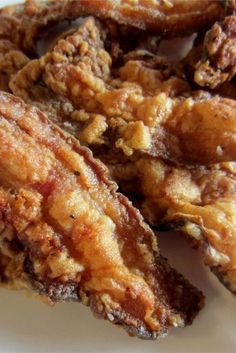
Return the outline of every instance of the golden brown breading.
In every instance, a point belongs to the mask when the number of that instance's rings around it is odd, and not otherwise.
[[[225,11],[224,6],[220,1],[216,0],[165,0],[161,1],[145,0],[105,0],[45,0],[41,1],[31,0],[27,0],[23,5],[9,6],[1,10],[0,17],[0,36],[14,40],[17,44],[26,49],[31,50],[35,49],[35,41],[44,27],[46,27],[53,23],[63,20],[75,19],[82,16],[93,15],[105,19],[111,19],[118,22],[118,23],[154,32],[157,34],[177,36],[195,32],[210,26],[216,20],[222,17]],[[14,33],[8,31],[8,28],[12,28],[13,22],[15,27]]]
[[[204,261],[226,285],[232,292],[236,293],[236,220],[235,216],[236,204],[236,163],[223,163],[210,166],[190,166],[176,167],[161,160],[149,157],[142,157],[135,161],[124,163],[110,160],[105,156],[104,161],[109,164],[113,177],[117,181],[121,188],[130,194],[141,195],[143,200],[140,205],[142,213],[149,222],[154,225],[163,224],[163,229],[179,229],[189,236],[194,246],[201,247]]]
[[[193,49],[185,60],[185,64],[188,71],[192,71],[194,75],[193,79],[199,86],[214,89],[218,87],[228,80],[229,82],[236,72],[236,16],[227,16],[223,22],[215,23],[210,30],[206,33],[203,44]]]
[[[8,40],[4,39],[3,39],[1,40],[0,41],[0,89],[6,91],[10,91],[9,86],[9,82],[12,76],[12,75],[16,74],[18,70],[20,70],[29,60],[25,54],[14,44]]]
[[[94,119],[109,119],[116,130],[118,126],[122,125],[122,121],[126,124],[124,119],[127,114],[124,100],[130,98],[130,109],[134,110],[136,102],[143,95],[141,83],[146,91],[150,91],[158,94],[161,90],[169,95],[174,95],[189,89],[187,83],[179,78],[171,77],[172,69],[164,60],[149,54],[150,60],[146,61],[135,60],[139,51],[134,52],[126,58],[133,57],[120,70],[120,78],[114,79],[112,71],[112,58],[104,48],[103,41],[105,34],[99,23],[92,18],[88,18],[79,30],[65,40],[59,41],[52,53],[47,54],[38,60],[33,60],[24,69],[19,72],[11,84],[13,92],[28,102],[39,105],[39,107],[52,113],[57,112],[57,117],[67,114],[67,119],[72,112],[71,123],[75,125],[80,133],[80,138],[85,143],[105,143],[102,130],[96,132],[94,126]],[[58,108],[56,101],[61,102],[63,96],[67,109]],[[112,95],[116,98],[118,105],[113,107],[110,99]],[[93,126],[94,136],[90,136],[89,129],[90,122]],[[67,90],[65,80],[67,80],[70,74],[71,81]],[[120,116],[119,122],[112,119],[112,115]],[[161,95],[159,105],[165,100],[165,95]],[[102,88],[107,84],[107,89],[102,96]],[[57,60],[57,67],[59,71],[55,71],[54,60]],[[81,71],[81,79],[74,77],[75,72],[78,76]],[[104,110],[99,100],[104,100]],[[166,80],[162,87],[162,82],[169,77],[170,81]],[[121,112],[119,105],[125,106]],[[74,86],[72,98],[70,92]],[[65,91],[61,90],[65,85]],[[105,129],[108,127],[106,121]]]
[[[41,68],[38,60],[31,60],[22,70],[18,71],[17,75],[12,79],[10,83],[10,87],[13,93],[17,96],[23,98],[25,102],[32,104],[36,106],[40,109],[47,113],[51,120],[55,122],[60,125],[65,117],[70,116],[74,109],[72,103],[64,98],[57,95],[45,86],[42,80],[40,83],[42,72],[43,72]]]
[[[54,14],[57,14],[56,16],[59,22],[62,18],[58,16],[58,12],[61,13],[63,6],[63,1],[52,1],[49,13],[47,7],[47,1],[41,1],[35,2],[34,0],[30,0],[20,4],[7,6],[1,9],[0,10],[0,38],[12,40],[17,46],[30,52],[36,50],[36,41],[37,36],[40,36],[41,27],[43,27],[51,23],[52,19],[54,18]]]
[[[235,193],[234,172],[223,178],[227,164],[211,165],[211,163],[231,161],[235,159],[235,101],[200,93],[191,92],[183,79],[171,75],[172,71],[165,63],[164,70],[159,69],[160,59],[153,55],[141,58],[133,53],[126,56],[127,60],[118,70],[113,68],[111,58],[103,45],[100,25],[90,18],[71,36],[58,42],[53,50],[40,59],[31,62],[17,74],[11,85],[13,92],[27,101],[40,106],[44,111],[50,111],[52,117],[58,123],[56,112],[60,115],[59,124],[67,123],[66,128],[73,132],[84,143],[90,146],[97,157],[101,158],[110,168],[115,179],[125,192],[134,192],[133,188],[144,200],[142,208],[145,215],[152,223],[169,222],[187,220],[191,225],[182,229],[187,233],[196,228],[192,223],[197,223],[204,231],[204,243],[211,243],[211,248],[229,258],[224,264],[220,259],[208,263],[217,270],[225,279],[234,269],[234,258],[231,253],[232,247],[225,248],[224,237],[226,227],[233,235],[234,223],[224,222],[220,228],[216,216],[221,199],[226,198],[228,205],[234,204]],[[202,214],[208,211],[208,201],[215,213],[212,217],[212,226],[219,235],[219,243],[211,242],[212,230]],[[204,163],[208,165],[182,166],[173,165],[173,161]],[[233,185],[227,194],[220,186],[225,184]],[[194,210],[198,213],[193,222],[192,207],[201,207]],[[234,292],[235,281],[231,275],[230,286]],[[203,189],[203,181],[198,185],[198,180],[211,181]],[[179,210],[186,206],[186,211],[183,216]],[[202,201],[204,191],[209,200]],[[53,100],[47,98],[49,92],[53,96]],[[228,211],[234,216],[230,205]],[[207,194],[210,186],[214,189]],[[215,200],[217,191],[220,196]],[[63,103],[68,109],[63,110]]]
[[[5,8],[0,9],[0,38],[3,39],[8,39],[13,42],[17,45],[21,46],[21,36],[18,30],[20,26],[21,22],[21,19],[20,19],[23,14],[24,6],[23,4],[16,4],[18,5],[14,5],[3,7]]]
[[[192,33],[207,26],[221,16],[224,11],[222,4],[218,1],[201,0],[203,1],[193,0],[189,1],[183,0],[166,0],[162,1],[144,0],[109,0],[105,1],[101,0],[80,0],[80,6],[84,14],[96,16],[103,18],[110,18],[122,24],[126,24],[154,32],[158,34],[171,34],[175,36],[188,33]],[[74,11],[79,7],[76,1],[71,7]]]
[[[165,333],[168,326],[180,326],[190,323],[202,304],[202,295],[170,267],[160,255],[154,235],[151,230],[144,222],[140,214],[123,195],[116,193],[116,186],[107,179],[107,171],[103,165],[92,158],[90,151],[80,146],[76,140],[49,122],[46,116],[34,107],[25,105],[21,99],[5,93],[0,93],[0,197],[1,237],[0,248],[3,255],[1,258],[2,280],[32,287],[48,297],[53,301],[71,299],[80,300],[90,305],[93,311],[112,322],[123,326],[132,334],[145,338],[154,338]]]
[[[190,93],[189,87],[183,79],[171,77],[171,70],[158,70],[159,60],[153,55],[151,59],[146,60],[129,60],[114,73],[112,65],[112,58],[105,49],[102,41],[103,37],[99,24],[95,22],[93,18],[88,18],[79,30],[65,39],[60,40],[53,50],[39,59],[29,63],[23,70],[18,73],[10,85],[13,93],[32,103],[42,101],[42,81],[46,87],[46,110],[53,110],[56,106],[47,99],[48,90],[70,102],[72,106],[67,105],[70,110],[66,118],[71,120],[75,127],[77,122],[77,135],[82,142],[89,145],[103,144],[112,146],[129,156],[140,152],[174,161],[191,163],[195,162],[207,164],[234,160],[236,156],[236,142],[235,137],[236,123],[234,112],[236,105],[234,101],[216,97],[203,96],[199,98],[190,97],[186,98],[170,98],[183,92]],[[31,100],[32,92],[35,97]]]

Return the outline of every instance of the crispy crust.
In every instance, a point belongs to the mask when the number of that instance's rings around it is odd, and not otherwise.
[[[222,15],[222,5],[217,1],[211,1],[205,0],[200,2],[194,0],[190,2],[179,0],[181,1],[170,0],[172,1],[155,2],[147,0],[145,1],[131,1],[124,0],[120,2],[111,0],[105,1],[100,0],[96,1],[92,0],[81,0],[80,5],[84,14],[97,16],[103,18],[111,18],[120,23],[137,27],[145,30],[154,32],[157,34],[166,34],[179,35],[193,32],[205,27],[210,22]],[[72,7],[73,11],[79,6],[75,3]]]
[[[70,36],[58,42],[53,50],[40,59],[33,61],[17,74],[11,84],[13,92],[27,101],[40,106],[44,111],[49,111],[53,120],[64,128],[67,128],[84,143],[90,146],[95,154],[109,167],[114,178],[125,193],[139,195],[138,204],[146,218],[153,224],[164,223],[183,224],[181,229],[193,239],[196,246],[202,246],[205,262],[211,267],[217,268],[230,282],[233,288],[235,281],[234,237],[235,173],[234,163],[230,163],[235,157],[235,101],[203,93],[194,94],[189,87],[184,86],[184,80],[171,76],[173,71],[164,61],[152,54],[141,58],[133,52],[127,55],[123,65],[117,70],[113,70],[112,59],[103,44],[105,37],[101,24],[89,17],[79,29]],[[67,111],[63,108],[63,100],[72,105]],[[140,141],[151,141],[150,146],[139,145]],[[218,223],[218,218],[223,218],[222,224]],[[153,82],[150,77],[156,77]],[[218,162],[222,164],[211,164]]]
[[[23,66],[27,64],[29,60],[27,56],[13,43],[6,39],[2,39],[1,41],[0,39],[0,88],[1,90],[9,92],[10,91],[9,84],[11,77],[17,73]]]
[[[215,89],[221,86],[225,81],[230,81],[236,72],[236,57],[235,53],[236,45],[236,16],[227,16],[223,22],[216,22],[208,32],[206,33],[203,44],[193,49],[185,60],[185,65],[188,71],[193,72],[193,78],[195,83],[202,87],[206,87],[211,89]]]
[[[23,5],[9,6],[1,10],[0,32],[0,36],[16,41],[16,43],[26,49],[31,51],[35,49],[35,41],[43,29],[51,24],[64,20],[69,20],[84,16],[92,15],[105,19],[111,19],[119,23],[163,35],[178,36],[204,29],[210,25],[224,14],[224,7],[220,1],[210,0],[194,0],[190,1],[182,0],[168,0],[161,2],[154,2],[150,0],[131,2],[127,0],[118,1],[110,0],[55,0],[43,1],[28,0]],[[8,29],[15,26],[14,36]]]
[[[80,146],[76,140],[49,122],[46,116],[37,109],[26,105],[18,98],[8,94],[0,93],[0,157],[1,185],[0,203],[1,217],[1,262],[2,276],[8,285],[16,286],[32,287],[53,301],[79,298],[99,315],[128,329],[139,336],[148,338],[164,335],[169,325],[177,326],[190,323],[203,304],[202,295],[170,267],[160,255],[153,233],[143,220],[140,214],[124,196],[115,192],[116,185],[107,179],[107,169],[100,163],[92,158],[90,151]],[[20,247],[15,246],[16,242],[20,243]]]
[[[181,163],[201,163],[208,164],[234,160],[236,156],[236,142],[234,136],[236,125],[234,117],[235,101],[217,97],[212,97],[206,94],[194,96],[186,82],[182,78],[174,76],[174,71],[164,60],[154,55],[142,60],[127,56],[127,62],[116,71],[113,66],[112,58],[104,47],[105,35],[100,25],[92,18],[88,18],[77,31],[65,39],[59,40],[53,50],[37,60],[32,61],[21,70],[13,79],[10,84],[13,93],[21,97],[26,101],[36,105],[55,116],[55,121],[60,117],[59,123],[64,120],[69,123],[69,127],[82,143],[91,146],[104,145],[122,152],[126,157],[135,156],[141,153]],[[67,102],[67,110],[63,109],[63,102]],[[221,128],[224,121],[224,130]],[[188,96],[182,98],[178,95]]]
[[[235,163],[225,163],[213,165],[209,167],[203,166],[191,166],[175,167],[156,159],[148,159],[142,158],[135,163],[137,170],[138,178],[136,182],[140,187],[144,200],[141,205],[142,212],[146,218],[160,230],[181,230],[188,238],[194,247],[200,247],[204,261],[230,290],[235,294],[236,279],[235,264],[235,240],[236,235],[235,230],[236,184],[236,172]],[[116,178],[122,178],[122,174],[114,168],[113,172]],[[127,183],[121,180],[118,184]],[[157,227],[160,222],[161,226]]]

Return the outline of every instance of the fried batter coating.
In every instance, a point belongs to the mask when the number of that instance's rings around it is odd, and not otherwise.
[[[8,40],[1,39],[3,40],[0,40],[0,89],[4,91],[10,91],[9,84],[10,78],[11,80],[12,75],[16,74],[18,70],[20,70],[29,61],[28,57],[11,42]]]
[[[49,10],[47,1],[38,1],[30,0],[23,3],[14,5],[7,6],[1,9],[0,10],[0,38],[8,39],[14,43],[21,48],[30,52],[36,50],[36,43],[35,41],[40,34],[41,28],[50,24],[53,22],[54,16],[56,17],[58,21],[62,20],[64,18],[57,13],[63,12],[63,1],[52,1]]]
[[[220,1],[216,0],[165,0],[161,1],[145,0],[105,0],[47,0],[41,1],[29,0],[22,4],[7,7],[2,9],[0,15],[0,36],[13,40],[24,49],[35,50],[35,41],[40,34],[42,29],[54,23],[64,20],[71,20],[83,16],[91,15],[105,19],[111,19],[122,24],[153,32],[156,34],[176,36],[185,35],[208,27],[217,20],[221,18],[225,11],[224,6]],[[16,27],[14,33],[8,31],[12,26]]]
[[[129,196],[140,210],[146,220],[158,230],[180,230],[185,234],[195,248],[200,247],[205,262],[230,291],[236,294],[236,290],[235,229],[236,183],[236,162],[231,162],[215,164],[209,166],[199,165],[188,165],[176,166],[166,161],[148,156],[142,156],[124,159],[123,155],[108,151],[94,151],[102,161],[107,165],[114,180],[118,183],[120,190]]]
[[[181,326],[190,322],[202,305],[202,295],[170,267],[160,254],[154,235],[151,230],[144,222],[140,214],[123,195],[116,193],[116,187],[107,177],[107,171],[101,163],[93,159],[90,151],[80,146],[75,139],[52,124],[43,113],[34,107],[25,105],[22,100],[6,93],[0,93],[0,199],[1,233],[0,249],[3,255],[0,257],[1,279],[7,283],[32,287],[52,300],[81,300],[88,305],[100,316],[124,327],[131,333],[143,338],[153,338],[165,334],[168,326]]]
[[[3,7],[5,8],[0,9],[0,38],[3,39],[7,39],[11,41],[17,45],[17,46],[21,46],[21,36],[18,30],[22,21],[20,19],[23,14],[24,6],[23,4],[16,4],[18,5],[14,5]]]
[[[153,156],[179,162],[217,163],[223,161],[230,161],[236,159],[236,142],[235,138],[236,122],[234,111],[236,104],[233,100],[229,100],[217,97],[211,98],[208,94],[199,97],[175,98],[175,96],[186,92],[190,95],[190,90],[185,80],[171,76],[171,69],[159,70],[160,59],[153,55],[151,59],[143,60],[129,60],[116,71],[112,66],[112,58],[105,49],[103,43],[103,32],[99,24],[92,18],[88,18],[79,30],[65,39],[60,40],[53,50],[37,60],[31,62],[15,76],[10,85],[13,93],[21,97],[27,102],[41,104],[40,108],[49,111],[57,109],[56,105],[47,98],[49,92],[70,102],[67,106],[70,110],[66,117],[75,127],[77,136],[86,145],[103,145],[112,146],[121,151],[127,156],[131,156],[141,152]],[[42,92],[42,82],[46,90]],[[65,113],[61,112],[55,116],[61,116]],[[46,95],[46,100],[41,97]]]
[[[132,193],[142,195],[142,201],[140,205],[142,213],[149,222],[154,225],[163,224],[159,229],[178,229],[187,234],[192,241],[193,245],[201,248],[204,261],[229,289],[236,294],[236,224],[236,162],[216,164],[208,167],[204,166],[190,166],[176,167],[161,160],[149,157],[143,157],[125,164],[110,162],[110,170],[122,189]]]
[[[199,86],[214,89],[218,87],[228,80],[229,82],[236,72],[236,16],[227,16],[223,22],[216,22],[206,34],[204,39],[204,43],[193,49],[185,60],[185,64],[188,70],[194,72],[194,80]]]
[[[194,0],[190,1],[182,0],[163,0],[165,1],[141,0],[109,0],[105,1],[101,0],[96,1],[92,0],[81,0],[80,4],[83,14],[97,16],[103,18],[111,18],[120,23],[137,27],[146,30],[152,31],[158,34],[171,34],[175,36],[188,33],[192,33],[207,26],[221,16],[224,11],[222,4],[218,1],[212,1],[206,0],[200,1]],[[72,7],[75,11],[78,6],[76,2]]]
[[[235,209],[236,202],[235,193],[235,167],[229,163],[214,166],[208,169],[203,167],[201,168],[174,168],[160,161],[152,159],[152,161],[143,159],[137,163],[141,185],[143,195],[147,196],[143,205],[143,213],[149,220],[155,224],[159,222],[167,223],[175,229],[179,229],[191,237],[194,246],[201,246],[205,262],[235,294],[235,286],[236,282],[235,271]]]
[[[58,42],[54,49],[39,60],[32,61],[18,73],[11,83],[12,91],[26,101],[40,106],[42,110],[50,112],[52,118],[64,128],[74,133],[82,143],[90,146],[94,153],[108,165],[114,178],[124,192],[137,194],[143,199],[142,212],[152,224],[171,223],[180,228],[195,239],[197,234],[201,232],[197,244],[203,246],[206,263],[223,278],[232,291],[235,291],[233,233],[234,235],[235,174],[232,163],[224,163],[235,159],[235,101],[207,94],[194,94],[184,80],[175,76],[169,66],[154,55],[141,58],[133,53],[127,55],[123,65],[117,69],[113,69],[111,57],[104,47],[103,42],[104,38],[101,26],[90,17],[73,35]],[[217,216],[221,210],[225,215],[220,226]],[[192,165],[193,161],[203,165]],[[226,213],[232,218],[228,222]],[[213,233],[218,240],[211,239]],[[211,217],[205,216],[212,211]],[[216,255],[210,256],[214,250]],[[53,99],[48,98],[50,93]],[[68,109],[63,109],[64,104]]]

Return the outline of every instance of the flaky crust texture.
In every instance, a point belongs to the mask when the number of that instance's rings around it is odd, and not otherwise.
[[[93,159],[90,152],[81,146],[73,137],[66,135],[58,128],[50,123],[46,116],[34,107],[25,105],[20,99],[5,93],[0,93],[0,150],[1,192],[0,196],[1,214],[1,273],[2,281],[13,286],[32,287],[52,301],[63,300],[81,300],[99,315],[114,323],[124,326],[129,332],[143,338],[152,338],[165,334],[168,326],[181,326],[190,322],[202,305],[202,295],[170,267],[160,255],[154,235],[150,229],[144,222],[140,214],[125,197],[115,191],[116,186],[107,177],[107,171],[101,163]]]
[[[16,74],[16,73],[28,63],[29,59],[15,44],[10,41],[6,39],[2,39],[1,41],[0,39],[0,88],[1,90],[9,92],[10,91],[9,84],[10,81],[12,76]]]
[[[29,0],[22,4],[3,8],[0,12],[0,89],[14,94],[0,93],[0,283],[10,288],[25,288],[52,302],[67,300],[81,301],[97,315],[126,329],[129,334],[148,339],[166,335],[169,326],[183,326],[191,322],[203,304],[203,295],[171,268],[160,253],[155,235],[128,199],[116,191],[117,187],[133,201],[149,224],[157,230],[175,229],[185,233],[194,247],[200,247],[205,262],[231,292],[236,293],[236,184],[235,55],[235,1],[195,0],[105,0],[49,0],[41,1]],[[164,38],[186,35],[198,32],[193,48],[181,63],[173,64],[166,58],[157,55],[159,42]],[[44,54],[38,57],[37,41],[46,35],[52,25],[82,17],[74,27],[55,38]],[[100,161],[94,159],[88,147]]]
[[[23,4],[15,6],[9,6],[1,10],[0,17],[0,36],[13,40],[19,45],[28,50],[35,50],[35,40],[43,29],[53,23],[65,20],[75,19],[81,16],[93,15],[103,19],[111,19],[121,24],[160,34],[164,34],[171,35],[191,33],[209,26],[217,19],[221,18],[225,11],[225,7],[220,1],[210,0],[194,0],[190,1],[182,0],[166,0],[162,1],[142,0],[82,0],[46,0],[42,1],[28,0]],[[14,28],[14,35],[10,30]]]
[[[226,17],[224,21],[215,23],[210,30],[206,33],[203,44],[198,47],[193,49],[185,62],[188,70],[194,72],[194,80],[199,86],[215,89],[222,85],[225,81],[230,81],[235,74],[236,70],[236,18],[234,15]]]
[[[29,62],[11,81],[10,86],[15,95],[22,97],[26,102],[36,105],[49,114],[50,118],[64,129],[72,133],[84,144],[90,147],[96,156],[109,166],[112,175],[124,192],[138,197],[143,201],[139,204],[144,215],[153,224],[168,223],[185,225],[180,229],[190,236],[194,243],[202,248],[205,262],[230,283],[232,289],[236,284],[234,247],[235,231],[234,213],[235,203],[235,169],[234,164],[236,147],[235,142],[235,100],[204,92],[193,91],[184,78],[166,60],[146,51],[135,50],[131,53],[123,55],[123,60],[118,67],[114,65],[114,59],[106,45],[107,32],[101,23],[91,17],[83,22],[78,30],[64,39],[59,40],[53,49],[40,58]]]
[[[236,170],[234,162],[217,164],[206,167],[204,166],[175,167],[165,162],[148,157],[144,157],[134,162],[126,164],[117,163],[116,165],[110,164],[110,168],[120,186],[130,194],[144,194],[144,200],[139,204],[144,216],[152,225],[158,225],[159,230],[178,229],[187,234],[195,247],[200,247],[206,264],[212,268],[214,273],[235,293],[235,239],[236,235],[235,231],[236,183]],[[139,185],[140,191],[134,185]]]
[[[83,24],[80,29],[65,39],[60,40],[53,50],[37,60],[31,62],[14,77],[10,85],[13,93],[49,112],[61,121],[64,117],[72,123],[71,129],[83,144],[94,146],[102,145],[114,148],[122,152],[129,157],[141,152],[156,157],[161,157],[175,162],[200,163],[210,164],[225,161],[230,161],[236,157],[236,150],[234,134],[236,126],[233,111],[235,105],[234,101],[202,94],[197,98],[190,96],[190,88],[182,78],[174,76],[174,70],[163,59],[153,55],[150,59],[140,60],[127,57],[124,65],[114,72],[112,58],[104,46],[105,34],[98,23],[92,18],[88,18]],[[63,100],[71,103],[63,105]],[[222,121],[224,121],[224,130],[222,130]],[[187,98],[178,96],[186,94]],[[55,99],[60,103],[54,104]]]

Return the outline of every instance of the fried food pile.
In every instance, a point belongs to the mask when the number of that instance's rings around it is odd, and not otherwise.
[[[0,12],[0,136],[1,201],[0,276],[2,284],[10,287],[31,289],[53,302],[61,300],[79,300],[90,307],[97,315],[122,326],[131,334],[143,338],[154,338],[166,334],[168,326],[182,326],[191,322],[203,303],[202,294],[171,268],[161,255],[157,244],[158,230],[171,230],[184,232],[194,247],[200,247],[205,262],[230,291],[236,293],[236,106],[234,91],[235,56],[234,1],[203,1],[165,0],[158,2],[146,0],[98,1],[93,0],[41,1],[28,0],[23,4],[3,8]],[[174,63],[158,54],[158,46],[162,39],[194,33],[198,32],[192,49],[180,62]],[[68,30],[57,35],[41,56],[37,50],[37,40],[50,34],[51,26],[77,19],[81,21]]]

